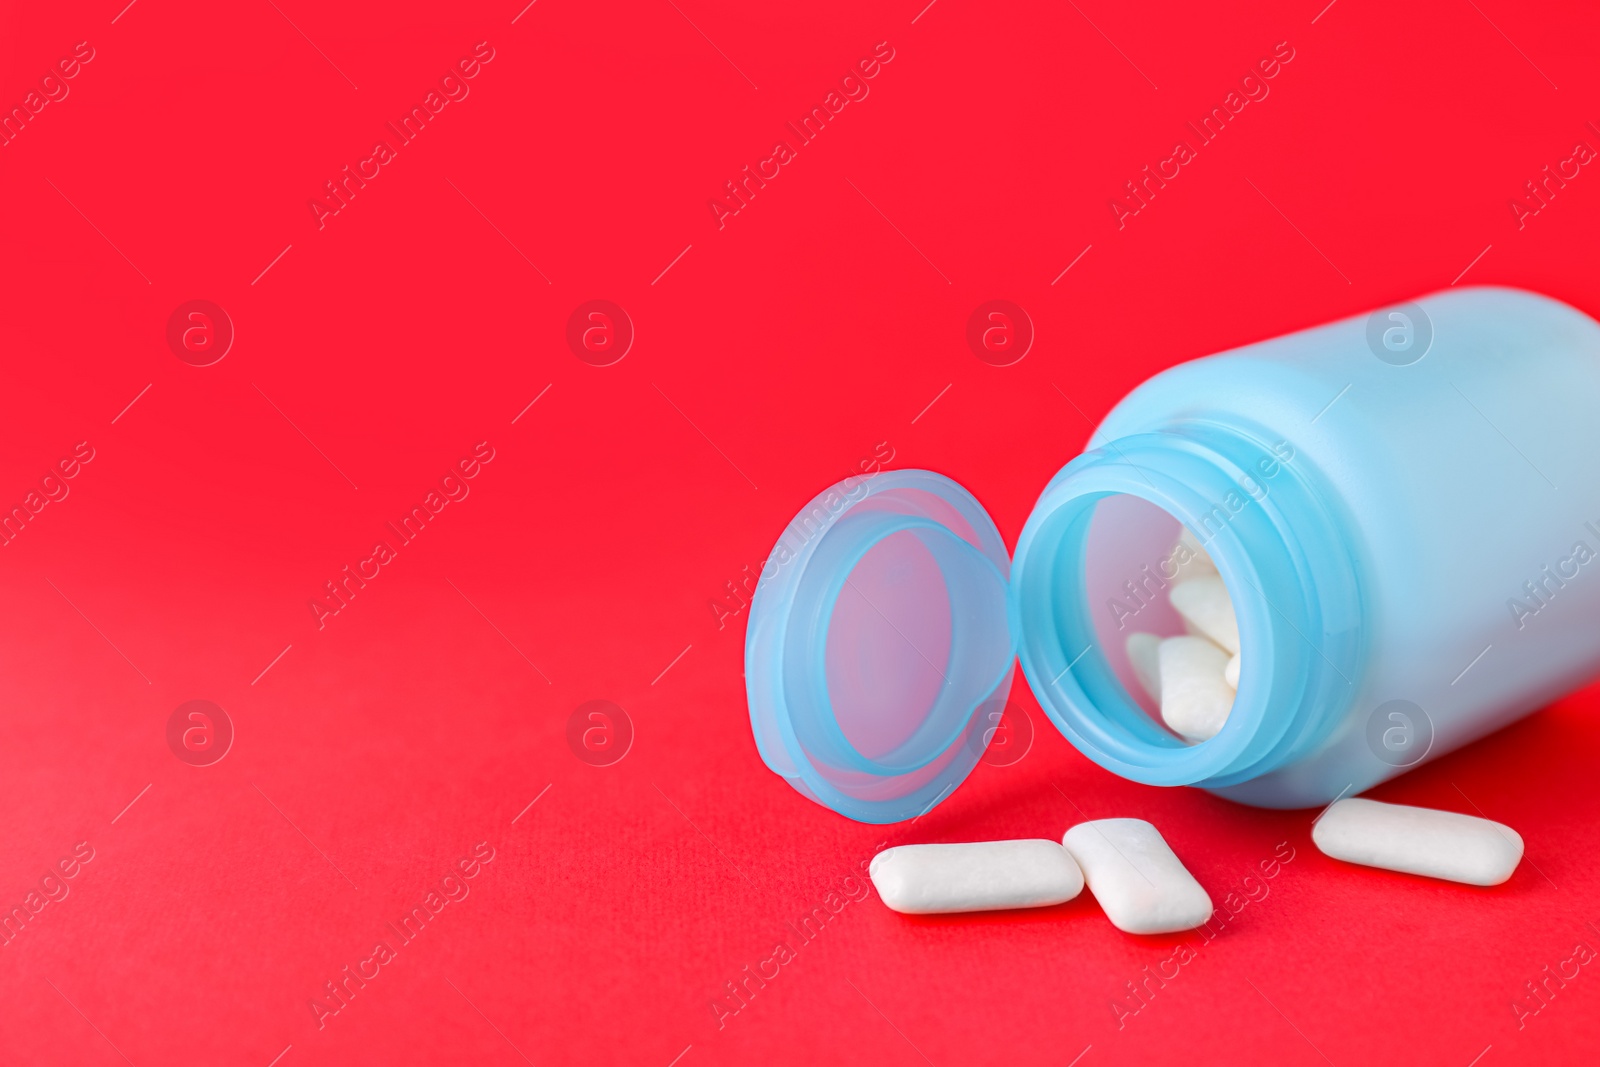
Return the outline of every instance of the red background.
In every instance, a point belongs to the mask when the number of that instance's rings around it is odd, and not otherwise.
[[[1522,284],[1599,312],[1600,179],[1586,169],[1520,229],[1509,200],[1581,140],[1597,146],[1596,12],[1580,4],[1303,2],[1209,5],[735,4],[713,0],[345,5],[99,0],[83,5],[5,5],[0,100],[13,107],[83,39],[96,56],[0,153],[3,389],[0,500],[17,504],[82,440],[96,456],[1,554],[0,905],[20,906],[48,867],[88,840],[95,856],[0,954],[0,1060],[70,1064],[601,1063],[1358,1063],[1581,1062],[1600,1043],[1599,978],[1586,968],[1520,1028],[1511,1002],[1597,932],[1594,690],[1376,791],[1380,797],[1484,813],[1524,833],[1528,859],[1506,885],[1487,891],[1338,865],[1310,846],[1310,813],[1269,813],[1116,780],[1070,750],[1019,683],[1011,705],[1039,728],[1025,760],[989,766],[915,826],[857,826],[802,799],[759,763],[741,688],[743,614],[719,628],[711,603],[766,553],[797,506],[887,442],[897,467],[932,467],[972,488],[1012,543],[1036,494],[1121,394],[1168,365],[1452,284]],[[721,1028],[711,1004],[882,843],[1057,835],[1081,817],[1150,817],[1219,903],[1286,840],[1295,860],[1121,1030],[1110,1003],[1185,938],[1123,936],[1089,898],[1033,913],[917,921],[853,902]],[[308,603],[481,440],[496,453],[457,502],[320,630]],[[1295,51],[1269,89],[1121,230],[1107,202],[1283,40]],[[495,56],[424,132],[320,230],[308,203],[481,40]],[[818,139],[720,230],[707,203],[884,40],[895,56]],[[309,1003],[482,840],[496,851],[470,888],[321,1028]],[[990,298],[1024,306],[1038,334],[1025,360],[997,369],[965,346],[967,316]],[[638,338],[615,366],[586,365],[564,342],[572,309],[597,297],[625,307]],[[224,307],[238,335],[222,362],[195,368],[167,348],[167,317],[191,298]],[[192,698],[221,704],[238,734],[224,760],[194,768],[167,748],[167,718]],[[589,767],[567,746],[567,718],[591,698],[621,704],[637,735],[621,763]]]

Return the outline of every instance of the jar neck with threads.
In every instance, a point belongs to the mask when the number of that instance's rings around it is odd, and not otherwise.
[[[1228,786],[1265,774],[1311,751],[1331,732],[1354,698],[1362,662],[1361,597],[1345,522],[1291,443],[1250,427],[1196,419],[1113,440],[1076,458],[1051,481],[1026,524],[1014,554],[1009,597],[1010,628],[1018,638],[1021,664],[1037,699],[1057,727],[1090,759],[1123,777],[1153,785]],[[1201,743],[1186,744],[1135,703],[1114,673],[1099,642],[1085,588],[1090,525],[1099,502],[1118,493],[1138,497],[1164,510],[1195,534],[1211,557],[1232,598],[1239,631],[1241,672],[1233,708],[1219,734]]]

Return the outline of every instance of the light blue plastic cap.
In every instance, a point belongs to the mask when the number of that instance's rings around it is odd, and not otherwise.
[[[750,611],[746,643],[746,684],[753,731],[764,762],[803,795],[849,818],[868,823],[890,823],[920,816],[942,800],[972,771],[999,720],[1012,680],[1016,648],[1007,621],[1008,554],[993,521],[970,493],[949,478],[928,471],[902,470],[846,479],[818,495],[790,522],[763,568]]]

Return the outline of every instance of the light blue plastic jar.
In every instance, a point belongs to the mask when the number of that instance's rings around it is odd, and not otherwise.
[[[996,527],[973,497],[950,479],[923,470],[845,481],[812,501],[780,539],[752,602],[745,658],[752,724],[764,761],[809,797],[854,819],[882,823],[914,817],[946,797],[980,758],[1010,687],[1014,655],[1050,720],[1088,758],[1127,778],[1155,785],[1195,785],[1250,805],[1306,808],[1360,791],[1503,726],[1600,674],[1600,326],[1584,314],[1544,296],[1502,288],[1459,289],[1180,365],[1144,382],[1110,412],[1089,443],[1045,488],[1008,561]],[[1167,599],[1181,522],[1204,544],[1226,584],[1238,618],[1242,669],[1232,713],[1216,737],[1191,745],[1168,730],[1133,681],[1124,646],[1129,632],[1180,633]]]

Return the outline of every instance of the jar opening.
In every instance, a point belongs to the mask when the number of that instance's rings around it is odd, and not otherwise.
[[[1337,617],[1349,614],[1349,583],[1337,577],[1348,566],[1328,545],[1336,542],[1310,485],[1284,466],[1272,489],[1251,490],[1250,471],[1268,448],[1238,429],[1198,423],[1123,438],[1077,457],[1047,487],[1018,541],[1012,570],[1011,620],[1024,670],[1045,713],[1082,753],[1111,771],[1145,784],[1221,786],[1263,773],[1321,739],[1342,696],[1332,691],[1325,676],[1348,677],[1335,663],[1354,651],[1348,643],[1328,656],[1319,645]],[[1163,620],[1151,633],[1176,633],[1159,606],[1174,584],[1158,572],[1179,523],[1204,541],[1234,612],[1232,648],[1249,647],[1229,709],[1213,732],[1184,732],[1209,738],[1192,744],[1167,727],[1129,681],[1125,632],[1119,632],[1106,605],[1108,589],[1137,579],[1117,573],[1131,568],[1143,579],[1145,565],[1169,587],[1140,597],[1148,605],[1136,617]]]

